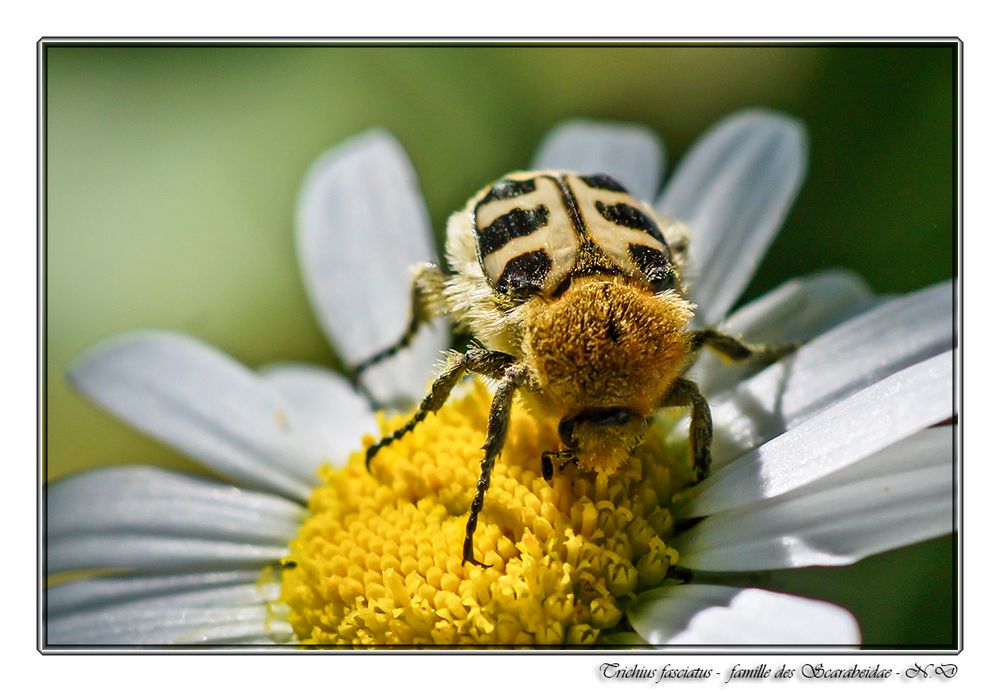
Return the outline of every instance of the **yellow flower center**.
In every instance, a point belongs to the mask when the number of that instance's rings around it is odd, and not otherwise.
[[[514,405],[504,450],[494,469],[474,540],[475,555],[490,568],[461,563],[466,523],[478,476],[491,394],[478,382],[467,397],[454,397],[407,436],[383,449],[366,472],[363,452],[354,453],[345,468],[321,468],[323,484],[314,491],[309,502],[310,515],[291,544],[288,565],[282,575],[281,602],[287,605],[289,621],[300,642],[307,645],[433,645],[476,646],[594,645],[624,627],[623,612],[634,601],[636,592],[659,584],[679,556],[668,544],[674,522],[667,508],[671,497],[691,479],[685,450],[668,450],[655,424],[645,441],[615,474],[606,476],[567,466],[546,482],[541,476],[540,453],[559,448],[556,431]],[[401,417],[382,421],[383,433],[394,431],[408,419]]]

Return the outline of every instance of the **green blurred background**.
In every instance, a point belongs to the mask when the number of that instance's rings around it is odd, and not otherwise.
[[[563,118],[581,116],[642,122],[662,135],[672,165],[705,127],[734,110],[758,105],[786,111],[804,120],[811,138],[810,166],[802,194],[746,296],[756,295],[792,276],[834,266],[853,268],[878,292],[906,292],[955,275],[956,45],[941,43],[786,46],[348,46],[213,46],[48,45],[44,52],[46,148],[46,478],[103,465],[142,462],[195,472],[196,464],[128,428],[72,392],[63,376],[68,364],[87,347],[120,332],[146,327],[180,330],[216,345],[251,366],[282,360],[338,364],[309,309],[294,255],[293,221],[296,192],[309,163],[334,143],[373,126],[384,126],[397,136],[413,159],[441,245],[445,217],[488,179],[526,165],[542,134]],[[955,647],[954,538],[945,538],[873,558],[848,568],[761,574],[758,583],[845,603],[860,618],[868,645],[927,647]]]

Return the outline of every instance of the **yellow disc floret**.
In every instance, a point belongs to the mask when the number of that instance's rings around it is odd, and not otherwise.
[[[322,468],[322,482],[308,503],[311,514],[290,546],[289,569],[284,570],[281,601],[288,606],[290,622],[300,642],[316,646],[593,646],[606,634],[621,630],[623,613],[638,591],[658,584],[679,555],[667,545],[673,529],[668,500],[691,479],[684,454],[669,453],[655,427],[626,463],[610,476],[566,466],[549,482],[541,478],[540,453],[559,447],[556,432],[515,405],[502,458],[497,462],[475,536],[475,552],[490,568],[461,563],[466,521],[478,476],[491,394],[478,383],[467,397],[455,397],[406,437],[383,449],[366,472],[363,452],[354,453],[345,468]],[[399,428],[402,419],[382,421],[383,432]]]

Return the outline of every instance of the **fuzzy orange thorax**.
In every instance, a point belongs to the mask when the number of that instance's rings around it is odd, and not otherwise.
[[[618,277],[595,276],[577,279],[556,299],[550,302],[539,301],[528,313],[523,347],[526,360],[533,371],[542,394],[538,399],[544,413],[562,418],[573,416],[590,409],[615,407],[624,408],[639,416],[648,416],[657,408],[671,385],[683,371],[691,355],[691,337],[686,327],[692,316],[691,305],[674,293],[655,295]]]

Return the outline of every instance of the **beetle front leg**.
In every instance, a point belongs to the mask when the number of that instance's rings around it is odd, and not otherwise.
[[[711,447],[713,432],[713,426],[711,412],[707,401],[703,396],[694,382],[686,379],[677,379],[660,405],[665,407],[691,406],[691,420],[689,434],[689,439],[696,481],[701,481],[708,475],[711,463]]]
[[[431,413],[439,410],[447,400],[452,390],[467,372],[471,372],[491,377],[495,377],[514,361],[513,356],[505,353],[483,349],[471,349],[464,353],[452,352],[445,366],[432,385],[431,390],[422,401],[418,409],[404,426],[385,436],[366,450],[366,467],[370,472],[372,460],[381,449],[398,440],[411,431]]]
[[[485,453],[481,463],[481,471],[466,528],[466,534],[463,547],[463,563],[468,562],[485,568],[490,567],[474,558],[473,537],[483,505],[486,492],[489,488],[493,466],[503,447],[505,441],[513,398],[517,389],[525,380],[528,370],[523,366],[511,366],[503,375],[492,402],[488,422],[487,440],[483,448]]]

